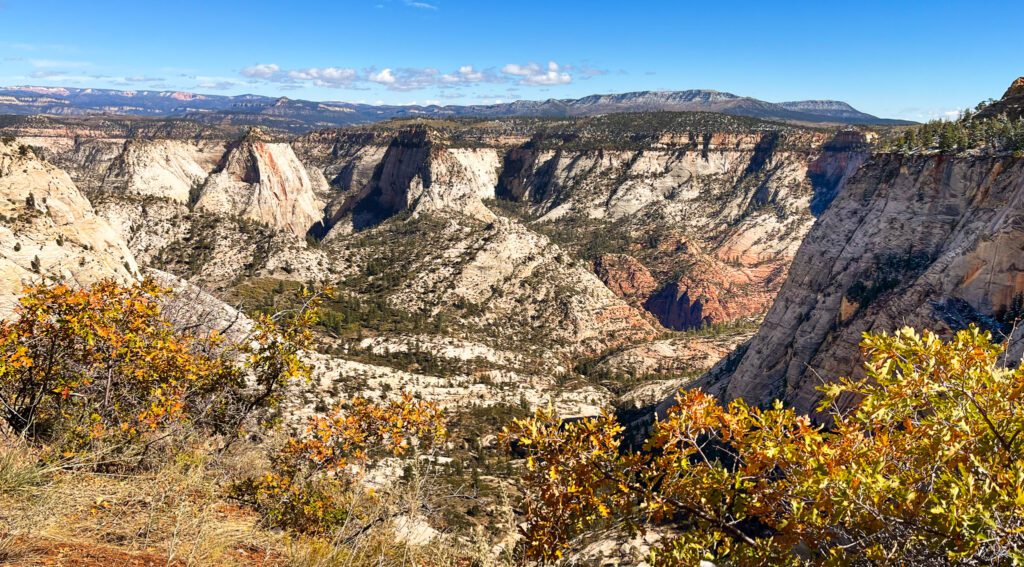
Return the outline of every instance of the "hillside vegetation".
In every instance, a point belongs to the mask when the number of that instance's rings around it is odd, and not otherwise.
[[[1024,559],[1024,405],[1024,370],[1002,367],[1003,347],[977,329],[963,331],[947,342],[928,332],[866,335],[862,346],[869,371],[866,379],[840,381],[825,389],[824,412],[841,396],[862,400],[851,412],[831,412],[832,423],[824,428],[778,404],[762,409],[737,401],[723,407],[699,390],[679,395],[679,405],[655,426],[643,452],[621,452],[622,428],[611,415],[562,424],[550,408],[530,417],[504,416],[512,491],[490,497],[505,503],[488,511],[487,528],[455,525],[441,534],[422,521],[453,513],[452,499],[483,503],[488,483],[474,467],[468,492],[452,483],[472,460],[451,457],[448,420],[436,405],[405,394],[378,401],[355,397],[290,431],[276,418],[283,388],[309,376],[301,355],[323,295],[310,292],[302,308],[262,317],[242,341],[176,327],[160,310],[164,292],[150,283],[126,287],[105,281],[77,292],[61,285],[29,289],[14,317],[0,325],[0,400],[4,406],[0,462],[0,559],[17,565],[57,564],[70,554],[90,564],[428,565],[579,561],[586,545],[632,534],[653,535],[649,562],[659,565],[728,564],[1017,564]],[[487,544],[486,529],[501,535],[503,544]]]

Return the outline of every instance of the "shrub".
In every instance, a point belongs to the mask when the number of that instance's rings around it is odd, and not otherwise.
[[[384,456],[407,456],[411,451],[430,449],[444,440],[447,434],[441,410],[434,403],[414,400],[407,392],[398,400],[375,404],[363,398],[355,398],[346,406],[338,406],[330,415],[310,417],[305,437],[301,439],[291,439],[282,451],[272,458],[271,471],[264,475],[246,479],[233,487],[233,496],[254,506],[271,525],[307,533],[324,533],[338,527],[347,517],[347,504],[355,478],[352,468],[364,464],[372,458]]]
[[[12,431],[32,441],[49,444],[65,456],[85,453],[102,445],[129,445],[185,422],[210,432],[236,434],[250,414],[274,406],[283,383],[309,373],[297,356],[307,337],[318,301],[314,293],[302,308],[278,318],[260,318],[251,334],[237,345],[229,344],[217,332],[194,336],[178,330],[161,315],[160,299],[169,292],[148,281],[126,287],[108,279],[83,290],[61,285],[28,287],[12,320],[0,322],[0,417]]]
[[[643,531],[653,525],[670,524],[680,531],[652,554],[655,563],[694,565],[703,560],[739,565],[810,564],[1018,564],[1024,560],[1024,432],[1024,368],[1006,369],[999,364],[1004,349],[987,334],[971,327],[945,343],[932,333],[904,329],[893,335],[866,335],[861,346],[868,362],[865,380],[841,380],[823,388],[824,401],[818,411],[826,412],[841,395],[862,400],[850,413],[828,413],[833,425],[825,429],[779,404],[760,410],[737,400],[724,407],[699,390],[679,394],[677,406],[656,426],[643,454],[619,453],[622,428],[610,415],[561,425],[550,410],[511,424],[504,436],[526,452],[526,552],[538,559],[555,559],[601,528],[622,524]]]

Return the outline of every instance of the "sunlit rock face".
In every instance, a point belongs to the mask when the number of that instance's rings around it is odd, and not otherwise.
[[[1020,330],[1006,324],[1006,313],[1024,290],[1021,262],[1024,238],[1024,159],[1009,157],[904,156],[880,154],[865,163],[809,233],[791,267],[789,277],[744,355],[731,369],[706,375],[703,385],[726,399],[741,398],[757,404],[780,398],[800,412],[813,412],[822,395],[815,389],[824,381],[863,374],[858,346],[863,332],[891,331],[906,325],[949,332],[974,323],[1000,334],[1011,334],[1009,360],[1019,361],[1023,345],[1019,340]]]
[[[10,315],[24,286],[36,283],[66,282],[75,285],[85,285],[107,277],[126,282],[134,279],[139,271],[134,258],[118,231],[95,214],[91,205],[65,172],[38,159],[28,147],[15,142],[0,142],[0,318]]]
[[[317,186],[327,183],[318,172],[312,177],[287,143],[269,143],[250,136],[231,147],[223,160],[223,165],[205,181],[199,193],[195,208],[209,212],[237,216],[282,229],[301,236],[322,220],[323,204],[316,197]]]

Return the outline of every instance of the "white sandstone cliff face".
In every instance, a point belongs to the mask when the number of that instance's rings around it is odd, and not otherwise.
[[[256,221],[302,237],[323,218],[323,203],[317,195],[328,195],[328,185],[319,169],[300,162],[288,144],[263,141],[256,132],[235,143],[217,136],[207,139],[183,136],[174,138],[121,138],[99,131],[74,132],[42,130],[25,139],[26,143],[44,148],[47,159],[67,172],[88,195],[106,201],[121,199],[126,196],[155,198],[181,204],[194,203],[199,210]]]
[[[545,238],[507,219],[498,218],[486,228],[454,233],[454,242],[424,270],[396,295],[396,300],[411,305],[427,301],[426,307],[436,310],[448,305],[465,304],[485,306],[474,322],[512,340],[539,332],[535,339],[549,343],[552,349],[564,348],[577,354],[595,354],[609,348],[652,338],[656,333],[643,315],[609,290],[590,270],[558,249]]]
[[[122,191],[129,194],[161,197],[180,203],[188,203],[216,167],[225,151],[225,144],[221,142],[195,142],[175,140],[131,140],[126,142],[123,151],[108,167],[102,186],[104,192]]]
[[[489,221],[494,219],[494,214],[484,205],[483,199],[494,199],[501,164],[497,149],[493,148],[467,149],[463,148],[446,148],[433,151],[430,157],[430,187],[418,187],[409,191],[408,204],[414,211],[414,215],[442,211],[456,211],[480,220]]]
[[[219,214],[238,216],[281,228],[301,237],[322,219],[323,204],[316,197],[317,192],[326,182],[321,175],[310,176],[289,145],[284,143],[271,143],[247,138],[228,151],[222,168],[206,180],[196,204],[197,209]]]
[[[801,247],[786,282],[759,331],[732,371],[722,370],[707,375],[701,385],[727,399],[742,398],[757,404],[780,398],[800,412],[813,412],[822,395],[814,389],[822,382],[863,373],[858,346],[862,332],[890,332],[905,325],[948,332],[975,323],[1008,334],[1012,329],[1000,323],[1000,317],[1024,289],[1020,267],[1024,238],[1024,159],[1005,157],[898,156],[882,154],[867,162],[816,224]],[[1024,348],[1019,329],[1010,340],[1010,364],[1018,362]]]
[[[117,231],[95,214],[91,205],[66,173],[36,158],[30,151],[21,149],[18,143],[0,143],[0,318],[10,314],[23,287],[31,283],[62,281],[73,284],[85,285],[108,277],[130,282],[139,271],[134,258]]]

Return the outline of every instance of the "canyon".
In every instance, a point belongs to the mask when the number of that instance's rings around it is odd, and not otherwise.
[[[1020,211],[1024,189],[1024,160],[1019,152],[977,151],[954,154],[933,149],[908,153],[876,152],[856,170],[805,238],[793,260],[789,275],[755,336],[691,385],[713,393],[723,400],[742,399],[755,405],[767,405],[777,400],[827,423],[827,415],[819,405],[824,396],[818,387],[843,377],[858,378],[865,376],[858,346],[864,333],[892,332],[904,326],[934,330],[944,337],[975,324],[1007,347],[1003,362],[1011,368],[1020,364],[1024,352],[1020,322],[1024,286],[1019,257],[1024,246]],[[978,113],[984,118],[1006,119],[1018,108],[1024,80],[1017,78],[1002,98]],[[844,394],[833,409],[848,410],[859,400]],[[661,413],[675,402],[670,397],[657,406]]]
[[[869,153],[873,133],[847,129],[823,129],[716,114],[658,112],[569,119],[417,120],[317,131],[295,137],[253,129],[220,128],[173,120],[29,117],[9,119],[2,130],[10,150],[72,188],[122,252],[115,266],[93,249],[88,258],[110,269],[98,272],[125,278],[156,274],[194,286],[246,312],[284,305],[299,285],[337,286],[317,358],[325,376],[308,396],[369,388],[379,380],[420,390],[456,406],[461,399],[513,404],[525,396],[532,405],[555,398],[568,414],[593,413],[648,376],[674,386],[672,372],[698,373],[725,351],[689,331],[716,326],[728,346],[749,335],[786,279],[792,258],[811,225]],[[47,256],[41,259],[40,277],[61,278]]]
[[[682,389],[699,388],[725,402],[741,400],[760,408],[778,403],[828,427],[830,410],[851,410],[859,400],[847,394],[826,410],[819,386],[841,378],[865,376],[858,345],[866,332],[890,332],[907,324],[946,336],[975,324],[1007,347],[1003,363],[1014,367],[1024,359],[1024,283],[1018,261],[1024,246],[1024,155],[1006,139],[941,150],[943,131],[973,127],[961,121],[914,147],[899,130],[809,125],[716,113],[657,111],[593,116],[399,120],[302,132],[161,118],[7,116],[0,123],[0,317],[12,313],[24,286],[42,282],[83,286],[108,277],[125,283],[148,278],[174,293],[161,301],[163,314],[175,327],[216,332],[243,342],[258,316],[297,308],[308,289],[332,288],[315,328],[313,345],[298,355],[312,370],[310,380],[291,383],[282,397],[279,432],[302,436],[302,422],[354,397],[394,401],[402,392],[443,407],[453,434],[432,466],[442,477],[474,487],[466,502],[394,521],[394,533],[427,545],[441,540],[441,528],[495,529],[484,541],[507,543],[515,528],[496,519],[523,460],[498,442],[500,428],[545,406],[566,422],[615,411],[629,447],[639,448]],[[640,560],[658,539],[629,539],[614,530],[597,534],[575,562],[604,564]],[[978,109],[1004,126],[1019,106],[1021,79],[999,100]],[[847,111],[827,100],[791,104],[792,111]],[[401,475],[397,459],[384,459],[366,480]]]

